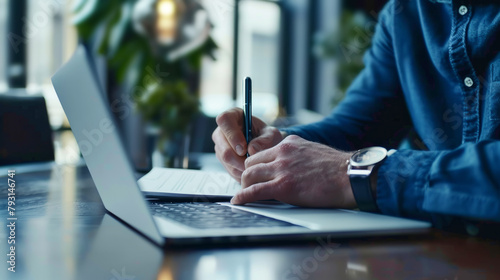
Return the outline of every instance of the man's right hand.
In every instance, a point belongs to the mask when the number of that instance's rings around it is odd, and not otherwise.
[[[217,157],[231,176],[241,183],[241,176],[245,168],[245,161],[247,152],[252,155],[276,145],[283,140],[283,136],[277,128],[271,126],[267,126],[263,121],[255,117],[252,118],[252,134],[253,138],[251,142],[247,145],[243,131],[244,127],[243,110],[239,108],[233,108],[219,115],[216,120],[218,126],[211,136],[215,144],[215,151]]]

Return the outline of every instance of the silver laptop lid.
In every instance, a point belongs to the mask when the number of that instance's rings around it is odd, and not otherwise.
[[[70,123],[71,127],[103,203],[106,209],[160,245],[164,243],[164,239],[160,235],[143,195],[140,191],[133,173],[133,169],[121,140],[108,106],[104,98],[103,91],[96,81],[94,71],[90,62],[90,58],[84,46],[79,45],[72,57],[52,78],[52,82],[61,103]]]

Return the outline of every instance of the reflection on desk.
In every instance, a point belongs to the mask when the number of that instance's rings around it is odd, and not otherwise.
[[[233,247],[191,247],[172,249],[159,248],[105,212],[87,168],[83,165],[66,165],[48,164],[45,171],[40,166],[33,172],[25,171],[16,175],[16,273],[7,271],[8,264],[4,261],[0,279],[199,279],[405,279],[495,279],[500,273],[498,262],[500,251],[500,241],[476,238],[434,230],[431,234],[418,236],[382,237],[343,239],[339,240],[326,237],[315,241],[273,244],[250,244]],[[0,226],[0,251],[7,255],[8,249],[7,238],[9,233],[7,226]],[[2,187],[0,204],[3,220],[7,224],[7,187]],[[7,172],[3,172],[0,181],[7,182]]]

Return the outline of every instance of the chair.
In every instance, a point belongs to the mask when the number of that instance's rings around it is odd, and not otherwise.
[[[217,127],[215,117],[209,117],[202,113],[197,117],[193,123],[190,136],[191,137],[189,153],[214,153],[214,144],[212,140],[211,136],[213,132]]]
[[[7,165],[33,162],[54,161],[54,148],[52,138],[52,133],[47,112],[45,100],[42,96],[20,96],[5,94],[0,94],[0,165]]]

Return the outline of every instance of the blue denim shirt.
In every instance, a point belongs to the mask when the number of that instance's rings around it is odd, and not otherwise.
[[[377,204],[382,213],[432,221],[435,225],[446,226],[457,220],[500,221],[500,5],[499,1],[447,0],[401,0],[389,2],[378,16],[379,21],[372,42],[372,47],[364,56],[365,68],[350,87],[345,99],[332,113],[321,122],[287,129],[288,133],[298,135],[306,139],[324,143],[339,149],[350,150],[376,145],[392,148],[398,147],[403,139],[409,132],[416,136],[410,143],[421,150],[402,149],[384,161],[378,172],[377,191]]]

